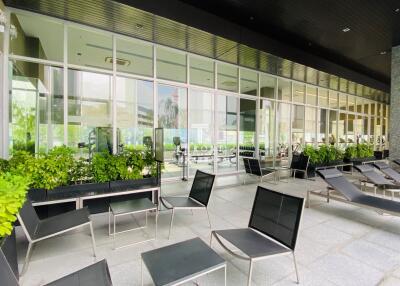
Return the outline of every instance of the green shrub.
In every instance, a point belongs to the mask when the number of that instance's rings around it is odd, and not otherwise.
[[[93,157],[91,164],[91,167],[95,183],[96,182],[101,183],[109,181],[113,174],[109,174],[109,161],[111,156],[110,155],[107,151],[105,151],[101,153],[96,153]]]
[[[360,144],[347,146],[346,150],[345,151],[345,157],[346,159],[365,158],[372,157],[374,156],[374,152],[373,147],[371,144],[363,143]]]
[[[7,160],[0,158],[0,174],[9,171],[9,164],[8,160]]]
[[[70,176],[69,181],[76,184],[79,182],[87,181],[91,179],[92,175],[91,171],[91,167],[87,159],[81,157],[80,159],[74,160],[74,162],[69,174]]]
[[[25,176],[17,175],[9,173],[0,174],[0,238],[4,237],[11,234],[14,223],[16,219],[16,215],[20,209],[23,205],[26,199],[26,192],[28,188],[29,182],[29,178]]]
[[[311,145],[306,145],[303,150],[303,153],[304,155],[309,157],[309,159],[310,163],[315,164],[316,164],[320,163],[320,159],[318,151],[318,149]]]

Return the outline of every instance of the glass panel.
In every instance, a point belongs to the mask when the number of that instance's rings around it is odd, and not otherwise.
[[[113,48],[111,35],[96,32],[72,26],[68,26],[68,63],[82,66],[105,69],[112,70],[112,66]]]
[[[10,54],[62,62],[63,60],[63,25],[61,24],[43,17],[34,15],[22,15],[11,13],[10,18],[11,25],[10,38]]]
[[[346,130],[347,120],[347,116],[345,113],[341,113],[339,114],[338,129],[338,145],[343,148],[346,146]]]
[[[348,95],[348,110],[351,112],[355,112],[356,99],[355,96]]]
[[[338,124],[338,115],[337,111],[332,111],[331,109],[329,112],[329,124],[328,128],[329,136],[329,143],[332,145],[337,143],[338,142],[337,138],[338,138],[337,130]]]
[[[356,115],[355,118],[354,125],[355,141],[357,144],[362,143],[363,133],[364,129],[363,128],[363,120],[362,116],[358,115]]]
[[[110,154],[113,150],[112,127],[111,128],[112,116],[111,89],[112,76],[104,74],[74,70],[70,69],[68,73],[68,146],[75,148],[82,147],[78,150],[81,156],[92,156],[94,152],[110,151]]]
[[[376,103],[371,102],[370,105],[370,114],[372,115],[376,115]]]
[[[260,96],[266,98],[274,99],[275,98],[276,78],[261,74],[260,77]]]
[[[313,105],[317,105],[317,88],[315,87],[307,86],[307,104]]]
[[[229,65],[220,63],[219,62],[217,67],[218,75],[217,79],[218,85],[217,83],[218,89],[219,89],[236,92],[238,91],[238,68],[234,66]]]
[[[217,135],[216,141],[218,150],[217,161],[217,167],[219,173],[229,172],[233,172],[237,170],[237,125],[238,115],[237,117],[238,102],[237,98],[231,96],[221,95],[217,95],[217,117],[216,119]]]
[[[356,108],[356,112],[358,113],[362,113],[363,111],[363,99],[359,97],[357,97],[356,102],[357,103]]]
[[[274,107],[275,103],[273,101],[265,100],[261,100],[260,109],[260,123],[259,144],[260,154],[261,160],[264,166],[273,166],[274,162],[274,146],[275,140],[274,136],[275,122],[275,112]]]
[[[191,56],[190,57],[190,83],[196,85],[208,87],[213,88],[214,86],[214,63],[212,60]]]
[[[258,74],[255,72],[247,70],[241,69],[240,72],[241,81],[240,82],[240,89],[241,89],[240,93],[244,94],[257,96],[258,94]]]
[[[278,79],[278,99],[280,100],[291,101],[291,82],[286,80],[280,79]]]
[[[329,107],[332,108],[337,109],[338,107],[338,93],[334,91],[329,91]]]
[[[318,85],[324,87],[329,87],[329,75],[327,73],[319,71],[318,73],[319,73],[318,81]]]
[[[277,165],[288,165],[289,148],[290,140],[289,142],[290,130],[290,104],[284,103],[278,103],[277,108],[277,121],[278,119],[277,126],[277,147],[276,145],[277,151]]]
[[[328,108],[329,107],[328,102],[328,90],[324,89],[319,89],[318,94],[318,96],[319,106],[322,107]]]
[[[383,150],[389,149],[388,148],[388,144],[386,140],[387,128],[387,120],[386,118],[382,118],[382,137],[381,141]]]
[[[356,133],[356,129],[355,125],[356,125],[355,119],[355,115],[353,114],[348,114],[347,119],[348,117],[347,126],[347,142],[351,144],[354,143],[356,143],[356,139],[355,137]]]
[[[293,105],[292,108],[292,152],[300,152],[301,148],[304,143],[304,119],[305,113],[304,106],[297,105]]]
[[[293,73],[292,75],[293,79],[304,82],[305,80],[305,66],[302,65],[297,63],[294,63],[293,66]]]
[[[186,54],[175,51],[158,47],[156,53],[157,61],[157,68],[156,66],[157,74],[157,78],[175,81],[180,82],[186,82],[186,70],[187,72],[186,63]]]
[[[153,118],[154,114],[153,101],[153,82],[126,78],[122,77],[117,77],[116,82],[117,116],[117,132],[119,140],[118,146],[121,148],[152,148],[153,138]]]
[[[378,103],[376,103],[377,115],[378,116],[382,116],[383,115],[382,108],[382,104]]]
[[[244,169],[242,157],[252,157],[259,158],[254,154],[255,150],[256,123],[256,100],[242,99],[241,97],[240,102],[240,114],[239,137],[239,169]]]
[[[370,117],[370,135],[369,140],[370,138],[370,143],[374,145],[374,146],[376,145],[375,142],[375,119],[374,117]]]
[[[293,83],[293,102],[302,103],[306,102],[305,101],[305,85],[303,84]]]
[[[117,39],[116,41],[117,49],[116,53],[117,63],[116,67],[118,72],[122,72],[141,75],[148,76],[153,76],[153,47],[152,45],[133,40]]]
[[[340,92],[339,97],[339,109],[342,110],[347,110],[347,96],[345,94],[341,94]]]
[[[377,150],[380,150],[380,147],[382,143],[382,139],[381,135],[382,129],[382,121],[380,117],[377,117],[376,119],[375,136],[376,137],[375,141],[377,145]]]
[[[334,138],[333,138],[330,133],[334,127],[335,135],[336,133],[336,124],[334,125],[330,122],[335,121],[336,121],[335,114],[333,119],[334,120],[330,121],[329,130],[330,130],[328,134],[328,110],[326,109],[319,109],[318,112],[318,145],[325,144],[334,144]]]
[[[305,107],[305,112],[306,110],[305,117],[305,142],[304,142],[306,145],[311,144],[313,145],[317,143],[316,136],[316,108],[310,107]]]
[[[349,81],[348,84],[348,92],[351,94],[355,94],[356,92],[356,84],[353,82]]]
[[[369,115],[370,110],[370,106],[368,101],[364,99],[364,114]]]
[[[340,88],[339,88],[341,92],[347,92],[347,85],[348,81],[346,79],[340,78]]]
[[[363,117],[363,124],[362,141],[360,142],[364,143],[368,143],[368,121],[369,121],[368,117]]]
[[[178,177],[182,175],[183,167],[186,159],[187,143],[187,89],[158,84],[158,126],[164,128],[164,162],[165,168],[162,175],[164,178],[173,177]]]
[[[196,89],[191,89],[189,97],[189,127],[190,149],[190,160],[189,162],[190,174],[195,174],[197,169],[209,172],[213,172],[214,145],[213,144],[214,140],[213,105],[213,94],[208,92]]]
[[[317,81],[318,71],[310,67],[307,67],[306,70],[306,79],[307,83],[311,83],[312,84],[317,85]]]
[[[329,77],[329,88],[331,89],[338,90],[339,80],[339,78],[337,76],[331,75]]]
[[[18,61],[10,62],[10,72],[12,72],[10,80],[10,123],[9,128],[10,152],[24,150],[31,153],[45,152],[57,145],[62,145],[64,141],[63,84],[63,69],[40,64]]]

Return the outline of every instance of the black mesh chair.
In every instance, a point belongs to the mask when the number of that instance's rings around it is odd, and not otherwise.
[[[400,202],[386,199],[374,196],[368,195],[363,192],[353,184],[348,181],[338,169],[327,169],[325,170],[318,170],[317,173],[328,185],[326,194],[316,191],[308,191],[307,194],[308,207],[310,207],[310,194],[311,194],[326,198],[329,204],[330,199],[351,204],[356,206],[373,210],[381,214],[384,213],[396,216],[400,216]],[[333,189],[341,195],[330,194]]]
[[[6,257],[1,249],[0,250],[0,285],[5,286],[18,286],[19,284],[18,279],[12,269]]]
[[[46,285],[47,286],[112,286],[112,282],[107,263],[105,259],[98,262],[88,266],[75,272],[61,278]]]
[[[262,182],[264,177],[271,175],[274,175],[275,170],[271,169],[265,169],[261,168],[261,165],[259,160],[258,159],[250,158],[243,158],[244,165],[246,173],[246,175],[243,180],[243,184],[245,184],[245,182],[246,176],[254,176],[258,178],[259,178],[260,182]]]
[[[387,164],[383,162],[374,162],[373,165],[377,168],[384,174],[392,180],[396,182],[396,183],[400,183],[400,173],[399,173]]]
[[[290,168],[291,171],[294,178],[296,178],[296,174],[299,172],[304,174],[304,178],[308,179],[308,174],[307,170],[309,165],[309,156],[307,156],[302,153],[300,154],[294,154],[292,157]]]
[[[297,281],[299,284],[299,276],[295,257],[294,253],[296,245],[302,213],[304,206],[304,199],[263,188],[259,186],[255,198],[248,226],[248,228],[219,230],[212,231],[211,235],[210,246],[214,237],[224,249],[237,258],[250,261],[248,279],[248,285],[251,285],[252,271],[254,262],[260,260],[269,258],[280,255],[292,255],[293,257]],[[229,248],[225,243],[225,241],[229,242],[233,246],[240,250],[240,254]]]
[[[372,166],[368,164],[363,164],[365,165],[354,165],[353,168],[360,172],[366,179],[362,180],[360,180],[361,184],[364,184],[364,188],[365,187],[369,184],[373,186],[375,196],[377,193],[377,189],[381,189],[384,197],[386,195],[386,191],[387,191],[391,192],[393,200],[395,192],[400,192],[400,185],[395,184],[380,173],[376,171],[376,169]]]
[[[172,211],[168,239],[170,238],[171,232],[173,225],[175,210],[180,210],[184,209],[193,211],[194,210],[205,210],[207,214],[209,224],[211,229],[211,224],[207,208],[209,200],[214,184],[215,179],[215,175],[207,173],[197,170],[195,176],[190,192],[188,197],[160,197],[160,200],[164,207]]]
[[[39,219],[31,203],[28,199],[17,216],[20,223],[29,243],[23,268],[22,273],[26,271],[33,246],[35,243],[81,227],[88,226],[90,227],[94,257],[96,256],[95,241],[93,233],[92,221],[89,218],[89,212],[87,208],[78,209],[42,220]]]

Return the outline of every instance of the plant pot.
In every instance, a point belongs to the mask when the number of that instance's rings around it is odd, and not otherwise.
[[[15,233],[15,229],[13,229],[12,233],[8,236],[0,240],[0,250],[4,255],[13,272],[18,281],[19,279],[19,275],[17,258],[16,239]]]
[[[374,151],[374,156],[376,160],[380,160],[384,159],[384,152],[382,151]]]
[[[28,197],[32,202],[36,202],[45,201],[47,197],[47,191],[44,189],[38,189],[32,188],[28,190]]]
[[[48,192],[48,199],[54,200],[58,199],[71,198],[90,195],[93,195],[110,192],[108,181],[104,183],[92,183],[82,184],[63,186],[58,187]]]

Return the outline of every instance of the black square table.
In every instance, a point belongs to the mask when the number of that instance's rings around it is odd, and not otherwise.
[[[212,272],[224,268],[224,282],[226,286],[226,261],[222,258],[204,242],[199,238],[192,239],[149,251],[141,254],[141,282],[143,286],[143,263],[144,263],[149,272],[155,286],[169,286],[182,284]]]
[[[147,217],[149,211],[156,211],[155,220],[155,234],[154,238],[149,239],[126,245],[118,247],[119,248],[130,246],[148,241],[157,239],[157,231],[158,213],[158,209],[156,205],[147,198],[140,198],[142,199],[137,199],[118,202],[111,202],[109,206],[109,235],[113,235],[113,248],[117,250],[116,243],[116,234],[122,233],[139,229],[147,227]],[[131,215],[145,212],[145,225],[123,231],[116,232],[116,218],[120,216]],[[111,216],[113,216],[113,231],[111,234]]]

